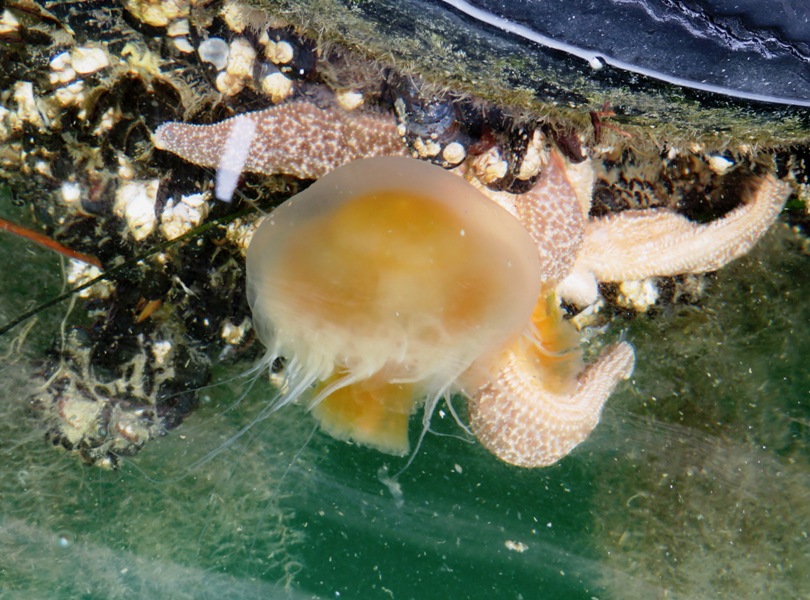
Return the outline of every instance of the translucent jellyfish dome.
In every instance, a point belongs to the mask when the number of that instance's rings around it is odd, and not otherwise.
[[[287,358],[287,391],[276,401],[282,406],[308,393],[313,412],[327,432],[400,455],[408,450],[407,424],[409,416],[422,401],[428,401],[428,413],[442,395],[460,389],[458,378],[476,363],[484,363],[527,328],[540,292],[541,276],[537,250],[525,229],[515,218],[461,178],[433,165],[407,158],[387,157],[356,161],[335,170],[277,208],[256,231],[247,252],[248,296],[258,337],[269,348],[263,362],[269,365],[279,357]]]

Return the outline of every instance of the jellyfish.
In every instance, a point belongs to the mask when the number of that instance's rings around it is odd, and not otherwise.
[[[270,368],[279,357],[286,361],[284,386],[272,403],[275,409],[297,401],[306,403],[324,431],[336,438],[348,440],[399,456],[409,452],[408,422],[411,416],[423,404],[425,428],[438,401],[468,388],[506,348],[524,335],[541,293],[542,273],[536,245],[516,218],[459,177],[431,164],[402,157],[379,157],[352,162],[331,172],[271,212],[257,229],[247,251],[247,292],[257,335],[267,349],[259,365]]]

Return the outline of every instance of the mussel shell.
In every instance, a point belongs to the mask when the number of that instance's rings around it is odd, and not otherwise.
[[[687,2],[667,0],[441,0],[445,4],[485,25],[497,28],[546,48],[555,49],[592,64],[606,63],[614,68],[690,88],[733,97],[790,105],[810,106],[810,4],[753,1],[707,0]]]

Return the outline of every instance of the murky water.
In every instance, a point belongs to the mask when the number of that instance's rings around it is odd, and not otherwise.
[[[680,306],[629,323],[624,334],[638,349],[635,376],[610,399],[601,426],[573,455],[546,470],[522,470],[502,464],[464,436],[449,414],[439,415],[412,464],[393,480],[406,461],[333,440],[314,430],[312,419],[296,406],[276,414],[210,457],[257,414],[271,389],[264,379],[237,405],[244,381],[227,382],[205,391],[203,406],[181,426],[112,472],[86,467],[74,457],[48,446],[26,406],[43,351],[67,316],[67,302],[39,316],[22,340],[23,327],[0,339],[2,389],[0,505],[0,584],[4,597],[107,598],[150,597],[197,598],[323,597],[328,598],[665,598],[800,598],[810,592],[810,514],[806,500],[810,491],[810,379],[805,362],[810,353],[809,263],[793,234],[780,225],[753,254],[718,274],[702,308]],[[18,240],[2,236],[0,312],[4,320],[61,290],[59,259]],[[235,369],[216,373],[215,382],[228,380]]]

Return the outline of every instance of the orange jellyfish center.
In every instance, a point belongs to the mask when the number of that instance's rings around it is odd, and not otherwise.
[[[257,230],[248,252],[249,295],[259,336],[271,349],[271,353],[298,360],[303,374],[317,384],[314,413],[328,432],[395,453],[408,451],[407,420],[420,400],[451,390],[457,377],[484,354],[497,352],[507,341],[516,337],[529,323],[540,285],[537,253],[527,233],[511,215],[488,200],[461,179],[438,168],[408,159],[372,159],[379,182],[368,189],[357,183],[367,174],[349,173],[329,185],[329,175],[281,207]],[[396,166],[389,178],[381,167]]]
[[[482,247],[465,235],[464,222],[441,205],[403,190],[390,190],[358,197],[347,202],[331,215],[313,221],[289,246],[290,255],[280,270],[281,279],[299,281],[286,298],[315,324],[328,322],[352,335],[367,339],[388,357],[404,357],[388,376],[408,378],[410,369],[432,345],[447,346],[459,334],[478,327],[488,316],[487,311],[502,291],[493,286],[490,271],[498,267]],[[358,358],[346,357],[346,363],[356,362]]]

